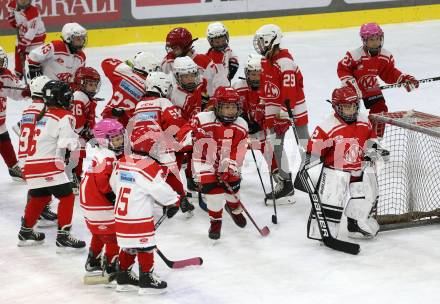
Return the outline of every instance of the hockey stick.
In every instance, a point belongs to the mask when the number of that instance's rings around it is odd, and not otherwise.
[[[24,90],[28,89],[26,87],[24,88],[19,87],[7,86],[3,86],[2,88],[17,90]]]
[[[440,80],[440,76],[436,76],[438,77],[434,77],[422,79],[418,80],[419,83],[426,83],[430,82],[439,81]],[[386,85],[378,87],[382,90],[384,89],[395,88],[400,87],[406,83],[396,83],[394,84]]]
[[[335,250],[355,255],[359,253],[361,247],[357,244],[344,241],[335,238],[331,235],[325,215],[322,208],[322,204],[320,200],[318,192],[311,179],[309,175],[306,166],[299,171],[299,176],[304,187],[309,195],[312,206],[312,210],[317,220],[322,240],[324,245]],[[310,155],[305,156],[309,159]],[[306,164],[309,162],[306,160]]]
[[[235,200],[237,200],[240,204],[240,205],[248,217],[259,232],[261,236],[266,237],[270,232],[269,228],[266,226],[264,226],[261,230],[258,226],[252,217],[247,210],[244,205],[234,192],[228,182],[224,181],[219,178],[218,180],[223,184],[224,184],[232,196],[234,196]]]
[[[269,174],[272,197],[274,209],[274,213],[271,218],[273,224],[278,224],[277,217],[276,199],[275,196],[273,182],[273,177],[272,170],[270,167],[269,172]],[[271,156],[271,157],[275,157],[274,153],[274,149],[273,146],[269,145]],[[267,134],[266,129],[264,129],[265,138],[265,142],[267,145]],[[267,204],[267,199],[269,199],[269,198],[266,193],[265,202],[266,206]]]

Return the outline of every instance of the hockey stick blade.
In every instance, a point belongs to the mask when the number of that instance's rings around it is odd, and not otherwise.
[[[200,257],[196,257],[187,259],[172,261],[165,257],[161,251],[157,248],[156,247],[156,251],[159,256],[165,263],[169,268],[175,269],[179,269],[184,268],[190,266],[199,266],[203,264],[203,259]]]
[[[323,242],[326,246],[335,250],[354,255],[357,255],[360,251],[360,245],[355,243],[352,243],[333,238],[324,238]]]

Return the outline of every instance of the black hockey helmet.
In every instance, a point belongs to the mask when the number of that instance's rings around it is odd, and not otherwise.
[[[44,85],[43,90],[43,97],[44,101],[47,106],[52,106],[61,107],[67,109],[71,108],[70,107],[73,96],[73,93],[68,84],[64,82],[56,80],[51,80]]]

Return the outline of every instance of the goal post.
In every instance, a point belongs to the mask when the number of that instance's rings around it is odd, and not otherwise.
[[[382,144],[390,150],[390,159],[378,173],[379,197],[376,216],[382,231],[436,223],[440,223],[440,117],[412,110],[406,111],[371,114],[369,117],[379,134],[383,134]]]

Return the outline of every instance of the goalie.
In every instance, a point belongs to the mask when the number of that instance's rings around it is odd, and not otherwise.
[[[354,89],[350,87],[344,87],[333,90],[332,101],[334,113],[321,124],[317,126],[307,146],[307,153],[320,157],[323,165],[317,186],[323,212],[327,220],[330,232],[333,237],[337,237],[343,211],[347,217],[348,236],[355,238],[373,238],[379,232],[379,225],[372,215],[378,199],[378,190],[376,176],[376,162],[382,158],[386,158],[390,153],[381,147],[376,138],[376,134],[366,115],[359,113],[359,99]],[[308,237],[314,239],[321,239],[318,224],[313,213],[308,222]],[[344,211],[344,204],[348,200],[347,204]]]

